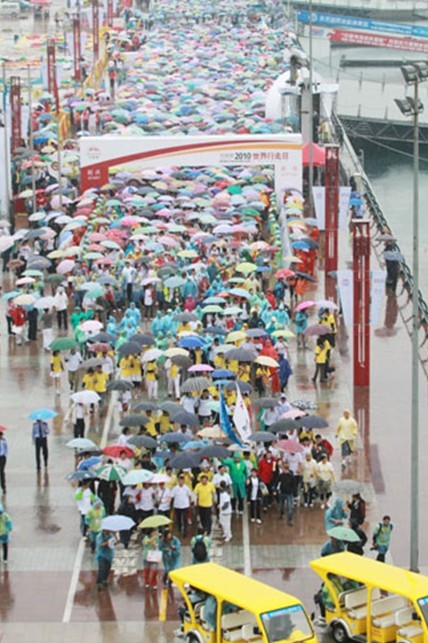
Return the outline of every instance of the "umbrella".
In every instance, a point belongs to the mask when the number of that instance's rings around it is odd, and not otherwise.
[[[291,419],[281,419],[275,422],[269,426],[269,430],[273,433],[280,433],[285,432],[289,430],[296,430],[301,428],[296,420],[289,418]]]
[[[107,385],[107,389],[110,391],[122,391],[120,392],[128,391],[133,389],[133,384],[130,382],[123,380],[114,380]]]
[[[142,414],[129,414],[121,419],[118,425],[124,427],[139,426],[143,426],[147,424],[150,420],[146,415]]]
[[[259,442],[272,442],[276,440],[276,436],[274,434],[267,431],[258,431],[253,433],[249,436],[248,441]]]
[[[279,402],[279,398],[265,397],[261,397],[258,401],[259,406],[263,408],[273,408],[277,406]]]
[[[129,340],[131,342],[138,343],[139,345],[144,346],[150,346],[155,342],[154,337],[148,334],[138,333],[137,333],[130,337]]]
[[[123,477],[121,481],[123,485],[127,486],[131,486],[144,483],[150,482],[154,476],[153,472],[149,471],[145,469],[136,469],[129,472]]]
[[[304,301],[297,305],[296,310],[297,311],[305,310],[306,309],[311,307],[315,305],[316,302],[311,300],[306,300],[308,301]]]
[[[405,261],[405,259],[403,255],[398,251],[392,250],[388,250],[383,253],[383,256],[386,261],[395,262],[401,262]]]
[[[124,343],[119,347],[118,352],[121,355],[136,355],[140,353],[142,349],[141,345],[136,342],[131,342],[129,341]]]
[[[277,361],[271,357],[264,355],[262,355],[257,357],[254,361],[258,364],[271,368],[275,368],[280,366],[279,365]]]
[[[52,308],[55,302],[54,297],[50,296],[44,296],[46,297],[42,297],[35,302],[34,305],[37,309],[47,309]]]
[[[75,438],[66,443],[66,446],[70,448],[74,448],[82,450],[88,450],[97,449],[97,445],[92,441],[86,438]]]
[[[187,371],[191,373],[196,372],[209,372],[214,371],[213,367],[207,364],[201,363],[203,364],[196,364],[187,369]]]
[[[227,458],[230,454],[229,450],[226,447],[218,445],[212,445],[214,446],[209,446],[202,449],[200,453],[201,457],[212,458]]]
[[[254,351],[242,348],[233,348],[227,351],[226,356],[227,360],[234,360],[242,362],[252,362],[257,355],[256,349]]]
[[[134,456],[134,453],[132,449],[123,445],[114,444],[106,447],[103,450],[103,454],[110,456],[114,458],[118,458],[123,452],[129,458]]]
[[[304,332],[305,336],[320,336],[329,334],[332,332],[331,328],[321,324],[314,324],[312,325],[307,327]]]
[[[71,395],[71,399],[76,403],[87,404],[96,404],[101,400],[100,396],[96,392],[89,390],[82,390]]]
[[[170,466],[176,469],[181,469],[194,468],[198,466],[200,462],[201,458],[200,453],[192,453],[188,452],[186,453],[182,453],[172,458],[170,462]]]
[[[186,369],[190,366],[191,366],[193,362],[192,361],[189,357],[182,355],[176,355],[170,358],[173,363],[182,368]]]
[[[149,362],[154,361],[160,358],[164,353],[160,350],[156,348],[155,348],[147,350],[143,355],[142,358],[143,363],[144,362]]]
[[[247,337],[258,338],[263,337],[268,335],[267,331],[261,328],[255,328],[253,329],[249,329],[246,333]]]
[[[101,529],[103,530],[116,532],[121,531],[128,531],[134,527],[136,523],[130,518],[126,516],[118,515],[112,515],[103,519],[101,523]]]
[[[185,381],[181,388],[181,393],[196,392],[201,391],[209,388],[212,384],[211,380],[205,377],[192,377]]]
[[[359,542],[360,538],[357,533],[353,530],[349,528],[341,526],[337,526],[327,531],[327,535],[332,538],[343,541],[350,542]]]
[[[183,410],[183,409],[182,405],[176,402],[168,401],[169,400],[165,401],[160,404],[160,409],[165,412],[166,412],[171,415],[172,414],[177,413]]]
[[[51,343],[50,348],[53,351],[60,350],[58,351],[65,350],[69,350],[78,347],[78,343],[75,339],[67,337],[61,337],[56,339]]]
[[[101,367],[104,363],[104,359],[100,358],[91,358],[89,359],[88,359],[83,362],[82,363],[79,368],[81,369],[85,369],[94,368],[101,365]]]
[[[168,358],[176,357],[177,356],[182,356],[187,357],[190,353],[186,350],[187,349],[174,347],[174,348],[167,349],[164,353],[164,355]]]
[[[201,348],[205,346],[205,340],[197,335],[191,335],[180,338],[178,345],[181,348],[186,348],[190,349]]]
[[[168,444],[172,443],[183,444],[190,441],[191,438],[184,434],[179,432],[172,432],[166,434],[162,436],[162,441],[168,443]]]
[[[116,341],[117,337],[116,336],[109,333],[103,332],[101,332],[91,337],[91,341],[96,342],[100,342],[105,343],[103,342],[111,343],[115,341]]]
[[[288,439],[286,440],[282,440],[278,443],[278,447],[282,450],[286,451],[288,453],[302,453],[304,449],[303,448],[301,444],[294,440]]]
[[[158,407],[157,405],[151,402],[139,402],[134,408],[133,406],[133,410],[138,411],[155,411],[159,408]]]
[[[223,386],[225,389],[230,391],[231,390],[236,390],[238,387],[240,391],[242,393],[250,393],[254,390],[253,389],[252,385],[249,383],[238,380],[237,381],[229,382]]]
[[[214,379],[220,379],[233,378],[237,375],[233,371],[226,369],[216,369],[211,373],[211,377]]]
[[[28,416],[28,418],[36,421],[38,420],[45,421],[49,419],[51,419],[57,416],[59,414],[55,411],[47,408],[40,408],[31,412]]]
[[[96,476],[93,472],[85,470],[77,470],[67,476],[67,480],[73,481],[74,480],[82,481],[87,480],[94,480]]]
[[[91,458],[87,458],[80,462],[78,466],[78,470],[87,470],[95,466],[97,466],[101,464],[102,460],[102,458],[98,457],[89,457]]]
[[[103,480],[110,481],[118,481],[122,479],[127,473],[127,469],[118,465],[113,465],[104,465],[94,470],[97,476],[97,477]]]
[[[170,478],[165,474],[161,473],[156,473],[151,480],[152,485],[153,484],[157,484],[170,482]]]
[[[328,309],[337,310],[339,309],[339,306],[332,301],[328,300],[320,300],[315,303],[315,306],[319,308],[324,308]]]
[[[184,410],[183,410],[171,416],[171,421],[178,424],[182,425],[186,425],[193,426],[199,424],[199,420],[197,416]]]
[[[335,494],[342,495],[340,494],[348,495],[352,495],[356,493],[360,493],[362,489],[362,484],[357,481],[349,479],[343,479],[333,484],[333,490]]]
[[[19,306],[26,306],[34,304],[36,302],[36,298],[32,295],[28,294],[21,294],[14,299],[14,303]]]
[[[153,438],[149,436],[145,435],[134,435],[129,438],[128,443],[133,446],[140,448],[142,447],[148,449],[156,449],[158,445],[157,446],[157,441]]]
[[[313,415],[306,415],[301,417],[296,420],[301,428],[312,428],[319,429],[328,427],[328,422],[323,418],[319,416]]]
[[[167,526],[167,525],[171,524],[172,520],[163,515],[155,515],[147,518],[142,521],[139,525],[139,529],[155,529],[159,527]]]

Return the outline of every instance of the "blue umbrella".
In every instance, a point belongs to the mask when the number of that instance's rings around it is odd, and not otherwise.
[[[0,298],[4,301],[7,301],[16,297],[20,294],[22,294],[18,291],[12,291],[7,293],[6,293]]]
[[[121,480],[122,484],[126,486],[149,482],[153,478],[154,474],[153,472],[143,469],[138,470],[134,470],[126,474]]]
[[[235,377],[236,374],[232,371],[227,369],[216,369],[211,373],[211,377],[215,379],[222,379],[231,377]]]
[[[67,476],[67,479],[71,481],[74,480],[80,480],[78,481],[87,480],[93,480],[96,476],[93,472],[84,470],[78,470]]]
[[[102,462],[102,457],[95,457],[95,456],[84,460],[80,462],[77,468],[79,471],[83,471],[87,470],[92,467],[98,465]]]
[[[205,346],[205,342],[204,339],[197,336],[188,336],[180,339],[177,345],[181,348],[192,349],[197,348],[201,348]]]
[[[214,335],[227,335],[228,331],[223,328],[219,326],[210,326],[205,329],[205,333],[211,334]]]
[[[305,241],[296,241],[291,244],[294,249],[299,249],[306,250],[309,248],[309,244]]]
[[[126,516],[118,515],[112,515],[103,519],[101,525],[101,529],[109,531],[127,531],[133,528],[136,523],[130,518]]]
[[[50,409],[45,408],[41,408],[33,411],[28,415],[28,418],[34,420],[38,420],[45,421],[53,418],[57,416],[59,414],[55,411]]]
[[[182,448],[183,450],[192,449],[199,450],[197,449],[202,449],[209,445],[209,441],[205,440],[202,441],[198,440],[197,441],[193,440],[188,442],[184,444]]]

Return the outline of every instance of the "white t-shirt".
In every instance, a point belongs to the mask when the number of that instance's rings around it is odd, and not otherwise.
[[[218,473],[215,474],[213,478],[213,483],[216,488],[220,488],[220,484],[223,480],[225,482],[227,486],[231,487],[232,486],[232,482],[229,474],[225,472],[224,474]]]
[[[173,488],[171,492],[173,507],[177,509],[185,509],[190,506],[191,498],[191,492],[188,486],[185,483],[181,486],[177,484]]]
[[[225,490],[220,493],[219,498],[219,509],[220,515],[227,515],[232,513],[232,510],[230,494]]]

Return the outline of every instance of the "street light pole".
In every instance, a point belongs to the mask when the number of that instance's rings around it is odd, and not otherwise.
[[[309,0],[309,126],[308,130],[309,158],[308,188],[309,194],[309,203],[312,210],[313,204],[313,196],[312,191],[314,178],[313,155],[313,124],[314,120],[313,107],[313,40],[312,27],[313,23],[312,4],[312,0]]]
[[[402,113],[413,118],[413,209],[412,242],[413,276],[412,299],[412,340],[411,363],[411,477],[410,530],[410,569],[415,572],[419,572],[419,114],[424,110],[419,98],[419,83],[428,80],[428,64],[423,62],[402,65],[401,69],[406,85],[413,85],[414,91],[413,98],[407,97],[403,100],[394,100]]]

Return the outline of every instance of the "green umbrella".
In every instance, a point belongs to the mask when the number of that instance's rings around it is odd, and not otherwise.
[[[171,520],[165,516],[161,515],[155,515],[149,517],[145,519],[139,524],[139,528],[146,529],[153,528],[153,529],[171,524]]]
[[[356,532],[349,528],[341,526],[337,526],[327,531],[327,535],[332,538],[343,541],[350,542],[357,542],[361,539]]]
[[[97,477],[103,480],[110,481],[119,481],[128,473],[126,468],[122,467],[118,465],[104,465],[94,470]]]
[[[45,280],[48,283],[60,283],[64,281],[64,277],[63,275],[55,274],[48,274]]]
[[[78,344],[74,338],[64,337],[60,337],[51,342],[50,349],[53,351],[60,350],[69,350],[78,347]]]

